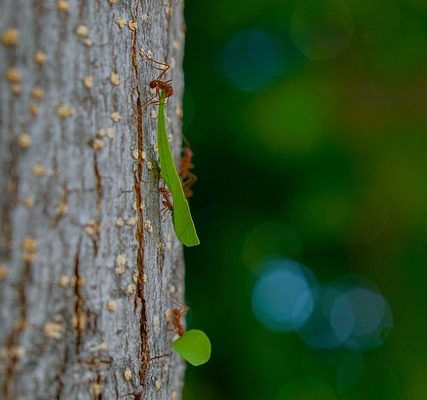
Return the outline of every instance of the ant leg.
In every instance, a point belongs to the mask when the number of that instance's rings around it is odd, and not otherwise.
[[[191,174],[192,176],[192,178],[186,179],[185,180],[181,178],[182,180],[182,187],[186,198],[188,198],[192,196],[193,194],[193,190],[192,192],[191,188],[194,184],[196,182],[197,178],[195,175]]]
[[[162,65],[163,67],[159,69],[161,69],[166,72],[170,67],[168,63],[164,62],[165,63],[157,61],[152,58],[148,58],[147,56],[147,59],[159,65]]]
[[[183,185],[190,186],[192,186],[197,180],[198,179],[196,175],[187,170],[188,171],[183,171],[186,172],[182,174],[181,177]]]
[[[155,89],[155,95],[149,100],[143,104],[143,107],[150,105],[159,105],[160,103],[160,101],[156,99],[160,99],[160,90],[157,86]],[[166,105],[168,101],[168,99],[169,98],[165,97],[165,102],[162,104]]]
[[[193,192],[191,189],[191,185],[187,185],[183,184],[182,186],[185,198],[188,199],[193,196],[194,193]]]
[[[171,210],[170,210],[166,207],[162,208],[164,209],[159,210],[159,217],[161,222],[165,222],[167,218],[168,212],[169,211],[173,211]]]
[[[186,188],[184,191],[184,195],[186,199],[190,199],[193,196],[194,192],[190,189]]]
[[[154,66],[153,67],[162,71],[158,77],[157,76],[157,80],[161,80],[161,79],[166,72],[167,72],[170,67],[169,64],[157,61],[152,58],[145,55],[145,58],[150,61],[152,61],[152,62],[162,66],[162,68],[158,68]]]
[[[191,308],[187,305],[182,303],[177,300],[172,298],[173,297],[168,296],[170,301],[176,305],[180,307],[180,309],[184,310],[186,311],[182,314],[180,315],[182,316],[186,315],[190,309]]]
[[[159,99],[158,101],[158,96],[156,95],[149,100],[142,104],[142,107],[146,107],[150,105],[161,105],[159,104],[167,105],[168,103],[168,99],[166,96],[164,103],[160,103]]]
[[[149,60],[159,65],[165,66],[164,67],[163,69],[165,70],[169,69],[169,65],[165,62],[160,62],[150,57],[146,56],[147,60]]]
[[[163,69],[163,71],[158,75],[157,80],[161,81],[163,79],[161,79],[165,73],[166,73],[169,68],[169,66],[166,67],[168,68]]]
[[[142,104],[142,107],[146,107],[152,104],[155,104],[156,103],[157,95],[156,93],[156,95]]]
[[[158,70],[163,71],[167,68],[164,67],[156,67],[154,64],[152,67]]]
[[[164,103],[160,103],[160,101],[154,101],[146,105],[159,105],[161,104],[166,105],[168,104],[167,99],[168,98],[166,98]]]

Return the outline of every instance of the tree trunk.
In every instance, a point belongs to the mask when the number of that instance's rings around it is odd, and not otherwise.
[[[185,365],[170,347],[173,336],[167,311],[183,301],[183,264],[182,247],[175,237],[169,213],[160,212],[158,155],[156,145],[156,105],[144,105],[154,95],[147,84],[159,75],[159,65],[142,56],[152,54],[152,59],[170,64],[166,79],[173,79],[175,93],[165,108],[170,117],[167,123],[175,155],[179,156],[183,84],[182,65],[184,33],[182,2],[174,0],[157,1],[119,0],[0,0],[0,129],[0,399],[180,399]]]

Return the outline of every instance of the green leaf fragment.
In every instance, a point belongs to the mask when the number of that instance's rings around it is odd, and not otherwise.
[[[211,344],[209,339],[203,331],[199,330],[188,330],[178,339],[172,343],[172,348],[178,353],[187,361],[191,364],[195,366],[201,365],[205,363],[209,360],[211,353]]]
[[[176,169],[172,153],[168,141],[165,119],[164,102],[166,97],[163,90],[160,96],[158,118],[158,123],[157,136],[161,171],[161,175],[173,197],[173,205],[172,218],[175,231],[178,238],[184,245],[190,247],[200,244],[191,215],[188,202],[184,194],[181,182]]]

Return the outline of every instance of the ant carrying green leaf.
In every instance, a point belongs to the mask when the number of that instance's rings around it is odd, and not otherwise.
[[[172,211],[172,219],[175,231],[178,238],[187,247],[198,245],[200,242],[195,229],[194,223],[192,219],[187,199],[186,199],[180,178],[176,169],[172,153],[168,141],[168,137],[166,129],[165,114],[164,106],[166,95],[165,90],[160,89],[157,136],[161,175],[173,199],[173,205],[167,195],[167,202],[164,193],[162,193],[165,203],[163,203],[166,207]]]

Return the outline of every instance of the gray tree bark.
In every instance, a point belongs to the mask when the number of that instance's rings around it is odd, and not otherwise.
[[[166,77],[173,80],[175,93],[165,108],[169,116],[167,123],[175,156],[179,157],[183,83],[182,64],[184,37],[182,1],[172,0],[0,0],[0,222],[0,399],[180,399],[185,365],[170,347],[173,337],[167,311],[183,301],[183,249],[176,239],[169,214],[160,212],[158,152],[156,146],[156,106],[144,104],[154,95],[147,84],[160,73],[156,65],[141,53],[171,65]]]

